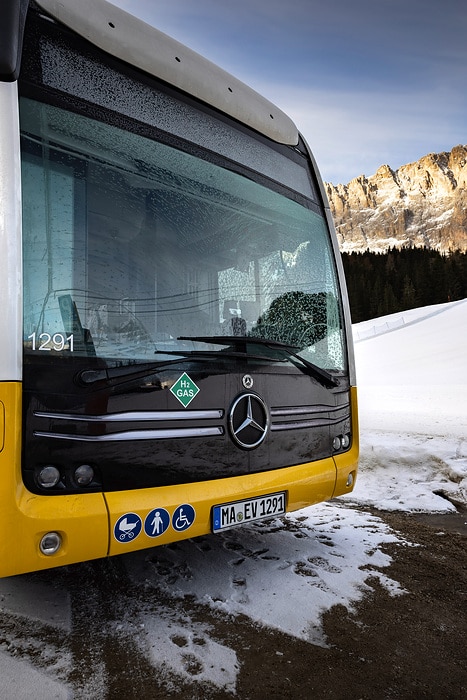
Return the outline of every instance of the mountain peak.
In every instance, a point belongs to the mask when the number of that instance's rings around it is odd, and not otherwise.
[[[415,162],[404,165],[394,171],[388,164],[380,166],[374,175],[368,177],[361,175],[351,180],[347,185],[326,183],[326,189],[337,232],[341,250],[345,252],[370,250],[381,253],[392,247],[412,246],[433,248],[443,253],[458,249],[467,252],[467,145],[457,145],[450,152],[430,153]]]

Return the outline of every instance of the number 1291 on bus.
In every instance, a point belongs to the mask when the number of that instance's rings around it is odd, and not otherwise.
[[[34,332],[27,337],[31,342],[32,348],[31,346],[32,351],[38,350],[41,351],[53,351],[59,352],[66,350],[73,352],[74,346],[74,338],[73,334],[67,335],[60,333],[51,334],[46,332],[38,334]]]

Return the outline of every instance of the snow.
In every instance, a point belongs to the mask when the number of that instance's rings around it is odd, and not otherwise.
[[[207,620],[192,612],[204,607],[214,615],[246,616],[255,626],[276,629],[316,645],[327,645],[321,622],[324,613],[338,603],[351,610],[377,580],[392,596],[405,595],[398,582],[384,572],[392,561],[384,545],[413,546],[375,514],[364,509],[369,505],[381,511],[447,513],[467,504],[467,388],[466,384],[467,300],[397,314],[354,326],[360,416],[361,462],[355,490],[349,495],[271,521],[256,523],[222,533],[130,554],[122,558],[131,584],[128,594],[114,592],[115,608],[122,612],[109,622],[107,634],[133,643],[168,683],[198,682],[222,689],[234,695],[240,664],[227,639],[221,639]],[[66,633],[71,627],[70,601],[65,591],[52,606],[53,571],[39,583],[28,576],[0,581],[0,610],[33,619]],[[64,697],[73,690],[65,683],[51,686],[54,665],[40,674],[24,660],[14,659],[2,651],[0,655],[0,674],[12,683],[19,677],[45,697]],[[105,688],[108,680],[103,664],[96,664],[95,682]],[[60,679],[66,678],[63,668],[71,660],[55,659]]]
[[[390,564],[390,557],[380,550],[380,544],[401,541],[379,518],[351,508],[328,503],[299,511],[284,518],[230,530],[220,535],[183,542],[165,549],[163,555],[155,549],[151,555],[138,552],[127,557],[127,569],[134,582],[144,580],[148,582],[157,580],[159,589],[167,595],[183,598],[194,594],[199,602],[229,615],[243,614],[255,623],[270,627],[318,645],[326,646],[320,623],[320,614],[337,603],[349,607],[370,589],[366,582],[369,570],[394,596],[401,593],[399,585],[377,570]]]
[[[70,696],[65,686],[51,678],[50,678],[36,670],[31,666],[0,651],[1,692],[4,699],[11,698],[17,700],[51,700],[69,700]]]
[[[354,335],[359,393],[361,452],[359,475],[356,490],[347,498],[358,504],[371,504],[382,510],[393,510],[429,512],[447,512],[455,510],[455,503],[467,505],[467,378],[466,374],[467,320],[467,300],[422,308],[355,325]]]

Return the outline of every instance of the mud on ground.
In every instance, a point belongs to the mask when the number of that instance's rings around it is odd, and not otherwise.
[[[398,698],[403,699],[464,700],[467,696],[467,514],[443,516],[418,516],[377,512],[393,529],[402,534],[410,545],[390,544],[383,547],[394,561],[385,572],[405,589],[406,594],[393,597],[375,578],[371,583],[373,590],[350,612],[342,606],[334,606],[323,618],[329,648],[317,647],[279,633],[253,627],[247,620],[220,621],[216,630],[236,652],[242,667],[237,682],[237,697],[243,700],[290,699],[377,700]],[[166,698],[227,698],[227,694],[192,688],[180,688]]]

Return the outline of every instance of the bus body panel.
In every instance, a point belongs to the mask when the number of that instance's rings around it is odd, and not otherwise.
[[[63,496],[39,496],[29,493],[22,484],[20,466],[21,424],[21,383],[3,382],[0,386],[0,418],[3,414],[4,443],[0,453],[0,470],[4,476],[0,493],[0,511],[5,532],[12,534],[3,539],[0,545],[0,576],[7,576],[114,555],[207,534],[212,531],[212,510],[213,506],[285,491],[288,512],[350,492],[354,484],[358,457],[358,439],[354,438],[352,449],[336,457],[259,474],[151,489]],[[115,525],[124,518],[133,514],[139,515],[142,524],[140,532],[129,541],[119,542]],[[147,535],[143,523],[158,509],[163,509],[169,514],[171,522],[163,534],[155,537]],[[45,556],[40,553],[39,540],[49,531],[59,532],[64,545],[55,555]],[[177,510],[186,504],[193,509],[195,517],[191,526],[179,532],[175,531],[172,520]],[[356,420],[356,390],[352,389],[353,416]],[[352,483],[348,483],[349,473],[354,476]],[[354,424],[353,435],[357,435]]]
[[[287,495],[287,510],[292,511],[313,503],[317,503],[330,498],[334,490],[336,475],[336,467],[331,457],[329,459],[282,469],[252,475],[152,489],[143,489],[136,491],[124,491],[107,493],[106,498],[110,516],[110,555],[116,554],[197,536],[209,534],[212,530],[212,510],[213,506],[285,491]],[[119,540],[115,524],[128,513],[134,513],[141,518],[143,526],[137,537],[122,544]],[[151,519],[159,507],[165,509],[170,517],[170,524],[161,536],[153,537],[146,534],[144,526],[147,518]],[[185,530],[177,532],[175,528],[174,516],[186,505],[193,507],[195,517],[192,525]]]
[[[358,412],[357,387],[353,386],[350,390],[351,407],[352,439],[351,449],[344,453],[335,455],[334,460],[336,467],[336,483],[333,495],[335,497],[351,492],[355,486],[357,476],[359,453],[359,435]]]
[[[4,414],[4,443],[0,453],[1,486],[0,491],[0,523],[3,533],[0,543],[0,577],[39,570],[105,556],[108,549],[108,516],[103,494],[96,493],[80,496],[72,495],[57,497],[32,495],[24,486],[21,477],[21,384],[14,382],[0,382],[0,414]],[[39,549],[39,542],[44,535],[51,531],[60,533],[63,544],[55,556],[44,556]]]
[[[22,356],[22,279],[21,266],[22,262],[21,223],[21,184],[19,126],[17,84],[0,82],[0,258],[2,266],[0,277],[0,380],[13,381],[21,379]]]
[[[229,115],[278,142],[294,146],[298,144],[298,131],[292,120],[274,105],[243,83],[200,55],[132,15],[104,0],[41,0],[37,3],[45,10],[92,43],[107,52],[157,77]]]

